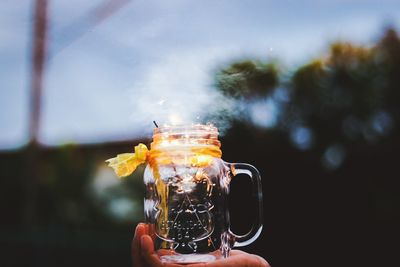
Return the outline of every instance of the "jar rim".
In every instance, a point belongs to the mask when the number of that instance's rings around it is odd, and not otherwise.
[[[218,129],[214,126],[210,124],[191,124],[187,125],[164,125],[154,129],[153,140],[151,147],[152,155],[156,156],[160,156],[160,151],[162,155],[166,153],[170,155],[182,153],[209,154],[219,157],[222,155],[220,148],[221,144],[218,138]]]
[[[154,128],[153,132],[153,136],[158,134],[169,133],[178,134],[182,132],[186,133],[197,132],[209,132],[209,133],[218,135],[219,133],[217,127],[216,127],[212,124],[203,124],[197,123],[199,124],[177,124],[171,125],[167,124],[161,125],[158,127]]]

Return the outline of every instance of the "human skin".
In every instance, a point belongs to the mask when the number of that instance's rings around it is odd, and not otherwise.
[[[162,263],[154,250],[154,245],[152,240],[148,233],[148,225],[143,223],[139,223],[136,228],[134,237],[132,241],[132,251],[131,251],[133,266],[136,267],[207,267],[224,267],[222,266],[231,267],[270,267],[266,260],[259,256],[238,250],[232,250],[229,257],[224,259],[220,259],[212,262],[183,265],[167,263]]]

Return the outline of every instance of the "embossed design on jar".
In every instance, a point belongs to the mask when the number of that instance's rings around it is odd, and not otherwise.
[[[156,219],[157,221],[155,232],[160,239],[172,243],[174,248],[184,249],[189,251],[196,252],[198,246],[197,242],[210,237],[214,230],[214,224],[212,212],[214,206],[211,201],[211,197],[213,186],[208,176],[206,176],[204,171],[196,168],[195,172],[186,172],[192,174],[192,179],[188,179],[177,181],[176,177],[165,179],[168,196],[168,210],[163,210],[160,204],[156,207],[159,213]],[[188,183],[193,184],[191,190],[182,191],[183,183]]]
[[[159,227],[156,231],[157,236],[166,241],[185,242],[203,240],[211,235],[214,229],[213,218],[211,211],[214,207],[212,203],[206,199],[204,203],[198,204],[193,204],[188,195],[185,195],[183,202],[176,208],[171,209],[168,217],[172,220],[162,220],[158,222]]]

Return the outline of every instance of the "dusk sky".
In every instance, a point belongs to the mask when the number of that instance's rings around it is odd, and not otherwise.
[[[216,102],[223,101],[212,87],[214,70],[224,63],[241,58],[277,59],[289,69],[327,52],[329,43],[340,40],[366,45],[373,44],[381,35],[385,25],[400,26],[400,1],[390,0],[338,0],[334,1],[320,0],[292,1],[232,0],[180,1],[150,0],[128,1],[108,18],[98,24],[93,23],[93,9],[106,1],[49,0],[49,47],[46,65],[40,135],[40,142],[47,145],[56,145],[70,142],[85,143],[131,139],[148,135],[151,130],[153,119],[165,124],[171,120],[195,121],[202,116],[204,110],[212,109]],[[0,4],[0,149],[14,149],[27,143],[28,133],[32,15],[33,0],[3,0]],[[264,120],[274,120],[268,114],[274,111],[265,99],[255,105],[259,117]]]

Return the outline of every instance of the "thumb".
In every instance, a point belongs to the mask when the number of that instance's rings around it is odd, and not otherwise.
[[[157,254],[154,253],[154,246],[153,241],[149,235],[143,235],[140,240],[141,246],[141,251],[142,257],[146,263],[147,265],[145,266],[159,267],[163,266]]]
[[[142,235],[141,238],[140,243],[141,241],[142,256],[147,256],[145,255],[153,254],[154,252],[154,246],[153,241],[149,235]]]

